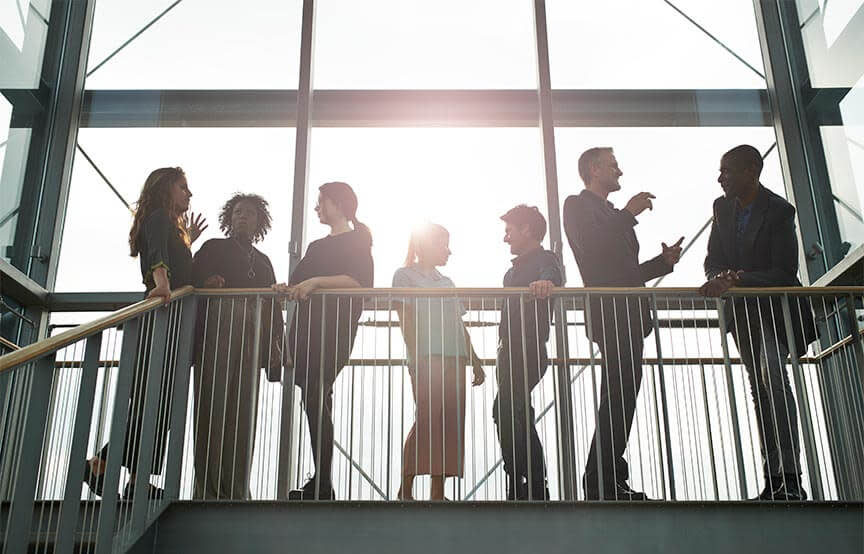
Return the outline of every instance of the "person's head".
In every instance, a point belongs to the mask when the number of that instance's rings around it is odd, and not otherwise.
[[[158,209],[164,209],[172,220],[176,220],[179,235],[188,243],[188,239],[183,221],[183,214],[189,209],[189,199],[193,196],[188,187],[184,171],[179,167],[168,167],[154,170],[149,175],[145,181],[136,204],[133,222],[129,237],[130,254],[133,258],[138,255],[137,239],[141,224],[154,211]]]
[[[263,239],[271,227],[271,216],[269,212],[268,203],[264,198],[256,194],[247,194],[235,193],[223,206],[219,216],[220,228],[225,235],[256,243]]]
[[[547,228],[546,220],[537,207],[522,204],[511,209],[500,218],[505,224],[505,231],[504,242],[510,245],[510,252],[517,256],[530,251],[540,245],[545,236]]]
[[[368,236],[370,244],[372,240],[371,233],[368,227],[357,219],[356,214],[358,206],[358,199],[351,186],[346,183],[337,181],[325,183],[319,187],[318,201],[315,209],[321,222],[332,227],[342,221],[351,222],[355,230],[361,231]]]
[[[432,223],[424,223],[412,231],[405,263],[406,267],[415,264],[422,264],[434,267],[446,265],[451,252],[449,248],[449,232],[443,226]]]
[[[726,196],[732,198],[744,198],[753,193],[759,185],[759,179],[763,165],[763,160],[759,150],[749,145],[740,145],[726,152],[721,159],[718,180]]]
[[[623,174],[619,167],[611,147],[593,147],[582,153],[578,161],[578,170],[585,187],[595,192],[606,194],[620,189],[619,179]]]

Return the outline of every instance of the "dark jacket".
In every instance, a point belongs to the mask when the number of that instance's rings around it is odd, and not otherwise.
[[[716,198],[713,207],[713,220],[704,267],[708,280],[727,269],[743,271],[738,287],[789,287],[802,286],[797,277],[798,267],[798,247],[795,229],[795,208],[781,197],[760,185],[760,190],[752,206],[751,215],[740,241],[736,240],[736,214],[737,200],[724,197]],[[790,308],[795,345],[794,352],[799,356],[805,352],[807,347],[817,336],[808,301],[790,297]],[[771,317],[779,340],[789,348],[780,298],[776,297],[772,300],[766,298],[760,301],[764,321]],[[734,329],[733,313],[733,303],[724,302],[727,333]],[[745,299],[740,297],[734,300],[734,313],[743,314],[745,310]]]
[[[639,263],[639,244],[634,230],[637,220],[629,211],[616,209],[612,204],[586,189],[578,195],[568,197],[565,202],[563,212],[564,229],[586,287],[644,287],[647,281],[670,273],[673,268],[659,255],[645,262]],[[650,333],[653,323],[647,297],[638,302],[619,296],[591,299],[591,322],[595,342],[604,326],[613,331],[616,323],[622,327],[628,323],[621,318],[628,318],[631,330],[641,324],[643,337]],[[618,306],[619,310],[613,310],[613,305]]]

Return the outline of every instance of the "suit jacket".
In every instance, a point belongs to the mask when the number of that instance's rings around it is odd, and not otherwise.
[[[616,209],[612,204],[586,189],[579,194],[568,197],[564,203],[563,220],[566,235],[586,287],[644,287],[648,280],[670,273],[673,269],[661,256],[639,263],[639,244],[634,230],[637,220],[628,211]],[[600,298],[591,298],[591,323],[595,341],[604,326],[613,330],[616,323],[621,327],[627,323],[621,317],[629,318],[631,330],[641,325],[643,338],[649,334],[653,325],[648,299],[643,297],[639,302],[631,301],[625,303],[624,297],[604,297],[601,308]],[[618,306],[617,310],[612,309],[613,305]]]
[[[724,197],[716,198],[713,207],[713,220],[704,267],[708,280],[727,269],[742,270],[739,287],[785,287],[802,286],[797,277],[798,267],[798,246],[795,231],[795,208],[781,197],[761,185],[753,205],[751,215],[740,241],[736,240],[736,214],[737,200]],[[772,325],[780,341],[799,356],[805,352],[807,347],[817,336],[809,303],[804,299],[789,298],[794,340],[794,350],[788,343],[781,303],[777,297],[772,301],[766,298],[759,301],[763,320],[767,322],[773,312]],[[733,332],[733,302],[724,302],[724,313],[726,317],[726,332]],[[734,312],[741,315],[746,311],[745,298],[734,299]]]

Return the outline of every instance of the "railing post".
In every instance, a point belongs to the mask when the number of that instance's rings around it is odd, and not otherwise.
[[[144,396],[143,412],[141,416],[136,465],[137,471],[133,485],[135,493],[133,498],[129,531],[132,535],[138,534],[145,526],[150,477],[153,461],[154,446],[156,441],[157,425],[161,409],[159,402],[163,381],[167,345],[168,317],[170,306],[156,308],[153,314],[153,328],[151,336],[149,353],[145,356],[148,364]],[[163,385],[170,388],[170,382]]]
[[[718,325],[720,329],[721,345],[723,353],[728,396],[730,405],[730,414],[733,436],[733,448],[735,448],[736,464],[741,500],[747,493],[745,468],[743,456],[743,450],[735,391],[726,329],[727,324],[725,316],[723,300],[719,298],[715,300],[718,314]]]
[[[556,303],[555,315],[556,347],[558,361],[556,365],[556,378],[558,391],[557,405],[558,416],[559,454],[560,466],[561,500],[572,501],[576,499],[576,484],[577,474],[576,470],[575,437],[573,422],[573,410],[572,393],[566,340],[567,326],[566,310],[563,305],[563,300],[559,299]]]
[[[181,472],[185,434],[188,399],[189,378],[190,368],[193,362],[193,349],[197,316],[198,296],[190,295],[182,299],[180,319],[180,330],[177,338],[178,343],[174,374],[173,398],[171,401],[170,430],[165,473],[165,482],[164,497],[167,502],[179,499]]]
[[[666,395],[665,380],[663,368],[663,360],[661,343],[659,335],[659,328],[657,310],[657,300],[656,293],[651,293],[651,305],[654,335],[658,361],[659,389],[664,432],[666,438],[665,443],[666,471],[668,476],[669,490],[671,500],[676,500],[676,492],[672,459],[671,442],[669,423],[668,408]],[[661,462],[661,478],[662,479],[663,464]]]
[[[99,332],[87,339],[81,373],[81,377],[72,434],[64,494],[60,512],[55,543],[55,554],[71,554],[73,550],[75,528],[78,520],[81,504],[81,483],[80,476],[82,467],[81,462],[86,459],[91,418],[93,407],[103,333]]]
[[[30,369],[30,385],[17,462],[17,469],[14,474],[14,488],[7,525],[7,533],[4,552],[10,553],[27,552],[30,540],[37,478],[40,470],[39,464],[32,461],[40,459],[45,433],[54,367],[55,353],[51,353],[35,361]]]
[[[804,439],[809,478],[814,500],[825,499],[820,475],[820,464],[810,411],[810,402],[803,375],[796,352],[796,348],[792,324],[788,293],[784,293],[781,299],[781,303],[787,342],[794,380],[802,434]],[[788,472],[788,467],[783,470]]]
[[[598,485],[604,482],[603,467],[603,452],[602,437],[598,431],[600,418],[599,409],[597,398],[597,383],[595,369],[596,360],[594,344],[593,329],[591,315],[591,300],[590,293],[586,293],[584,301],[584,318],[589,345],[589,359],[591,370],[591,392],[592,410],[595,417],[595,427],[594,436],[598,477]],[[587,488],[587,478],[584,484]]]
[[[113,535],[117,517],[119,478],[121,462],[120,457],[122,453],[128,420],[128,411],[133,378],[137,362],[137,354],[141,324],[142,315],[123,323],[123,335],[120,360],[118,366],[116,390],[109,436],[107,463],[103,485],[103,497],[100,505],[95,554],[107,554],[113,551]]]
[[[296,458],[296,453],[294,448],[295,408],[295,389],[294,380],[296,360],[290,367],[285,367],[282,376],[282,384],[279,443],[277,458],[277,481],[276,500],[287,500]],[[290,330],[297,313],[297,306],[295,302],[287,302],[286,308],[285,327],[282,340],[283,361],[286,352],[290,351]],[[273,302],[279,302],[278,298]]]

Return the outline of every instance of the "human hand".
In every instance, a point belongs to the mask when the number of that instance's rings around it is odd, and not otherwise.
[[[158,285],[152,289],[150,291],[147,295],[147,298],[162,298],[163,304],[167,304],[170,300],[171,293],[170,286],[166,284]]]
[[[200,236],[203,231],[208,228],[205,217],[199,213],[197,216],[193,211],[188,214],[184,214],[183,219],[190,239],[190,243],[194,243]]]
[[[318,288],[318,280],[313,277],[302,282],[292,287],[288,293],[288,297],[290,300],[299,301],[306,300],[310,294]]]
[[[212,275],[206,279],[203,284],[203,288],[225,288],[225,279],[220,275]]]
[[[640,192],[632,197],[627,203],[624,209],[630,212],[635,217],[637,216],[647,209],[653,209],[652,199],[656,198],[651,192]]]
[[[661,256],[669,266],[674,266],[680,259],[682,253],[682,249],[681,245],[684,239],[683,235],[677,242],[670,246],[667,246],[665,242],[661,242],[662,248]]]
[[[482,385],[485,381],[485,372],[479,359],[475,358],[473,366],[473,375],[472,386],[478,386]]]
[[[291,291],[292,287],[285,283],[272,284],[270,289],[278,293],[285,294],[289,293]]]
[[[739,273],[732,270],[726,270],[705,283],[699,289],[701,295],[708,297],[718,297],[737,284],[740,278]]]
[[[529,289],[532,295],[533,296],[538,299],[543,299],[548,297],[551,293],[555,285],[552,281],[546,280],[538,280],[529,284]]]

